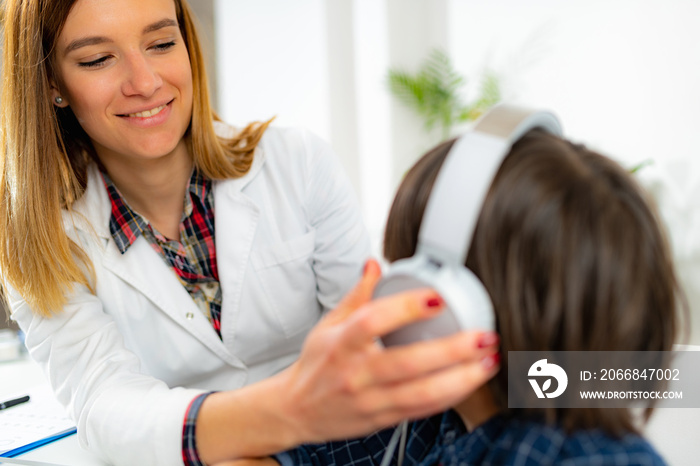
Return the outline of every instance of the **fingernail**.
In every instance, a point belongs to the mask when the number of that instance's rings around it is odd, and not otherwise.
[[[486,357],[482,359],[482,364],[485,369],[489,370],[493,368],[499,364],[500,362],[500,356],[499,352],[494,354]]]
[[[479,338],[477,344],[478,348],[485,348],[490,346],[495,345],[499,342],[499,337],[497,333],[493,332],[484,332]]]
[[[364,265],[363,270],[362,276],[363,274],[363,276],[367,275],[367,274],[370,264],[371,261],[369,260],[367,260]]]
[[[431,297],[426,301],[426,305],[429,309],[433,310],[437,310],[438,308],[442,307],[443,303],[443,300],[439,297]]]

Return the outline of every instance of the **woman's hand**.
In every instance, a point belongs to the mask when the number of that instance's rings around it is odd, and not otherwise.
[[[374,261],[369,261],[360,282],[335,309],[326,315],[308,335],[299,358],[293,365],[275,376],[239,390],[212,394],[203,402],[197,422],[197,443],[200,457],[207,465],[229,459],[266,456],[301,444],[356,437],[410,418],[426,417],[456,404],[490,379],[498,370],[497,337],[494,333],[465,332],[439,339],[386,348],[377,343],[378,338],[410,323],[436,316],[444,306],[440,297],[431,289],[411,291],[371,301],[372,293],[381,276],[380,266]]]
[[[395,424],[404,419],[425,417],[455,405],[494,375],[497,370],[497,337],[491,333],[474,332],[462,333],[441,339],[388,348],[377,344],[376,339],[407,324],[436,316],[445,306],[434,290],[418,290],[371,301],[372,292],[381,275],[379,264],[370,260],[361,281],[339,306],[325,317],[308,335],[299,360],[280,375],[282,394],[281,412],[298,436],[298,444],[354,437]]]

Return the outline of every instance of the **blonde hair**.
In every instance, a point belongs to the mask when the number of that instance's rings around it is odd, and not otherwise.
[[[33,0],[5,0],[4,5],[4,39],[0,125],[0,266],[3,288],[9,285],[19,293],[37,314],[48,316],[59,311],[66,303],[67,295],[75,284],[82,284],[94,292],[94,269],[85,252],[67,236],[63,226],[62,209],[71,210],[73,203],[83,195],[87,182],[87,167],[96,156],[89,138],[78,123],[70,109],[58,109],[51,102],[51,79],[56,80],[53,63],[56,40],[75,1]],[[185,138],[196,167],[212,179],[234,178],[243,176],[250,168],[256,147],[271,120],[263,123],[253,122],[229,140],[216,136],[213,123],[218,117],[211,108],[206,70],[193,14],[185,0],[174,0],[179,25],[190,57],[194,94],[192,116]]]

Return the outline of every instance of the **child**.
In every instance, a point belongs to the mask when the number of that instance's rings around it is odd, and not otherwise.
[[[523,464],[576,464],[656,465],[665,463],[641,436],[630,409],[546,409],[525,411],[507,409],[507,353],[513,351],[670,351],[676,330],[676,281],[668,247],[656,217],[634,179],[616,163],[581,146],[535,129],[515,143],[498,171],[484,203],[465,264],[480,278],[492,299],[501,346],[503,368],[493,380],[446,414],[410,423],[404,464]],[[408,173],[398,191],[387,222],[384,255],[391,262],[414,255],[422,216],[436,176],[454,141],[448,141],[428,152]],[[393,430],[385,430],[363,439],[300,447],[275,457],[282,464],[380,464]]]

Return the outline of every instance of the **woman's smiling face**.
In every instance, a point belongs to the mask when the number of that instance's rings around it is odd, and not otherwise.
[[[60,33],[55,53],[56,72],[60,82],[55,83],[54,97],[61,95],[63,102],[59,106],[69,106],[92,141],[99,157],[106,165],[148,159],[154,159],[171,154],[176,150],[186,150],[183,138],[191,120],[193,93],[191,68],[187,48],[178,26],[174,0],[78,0],[73,6]]]

